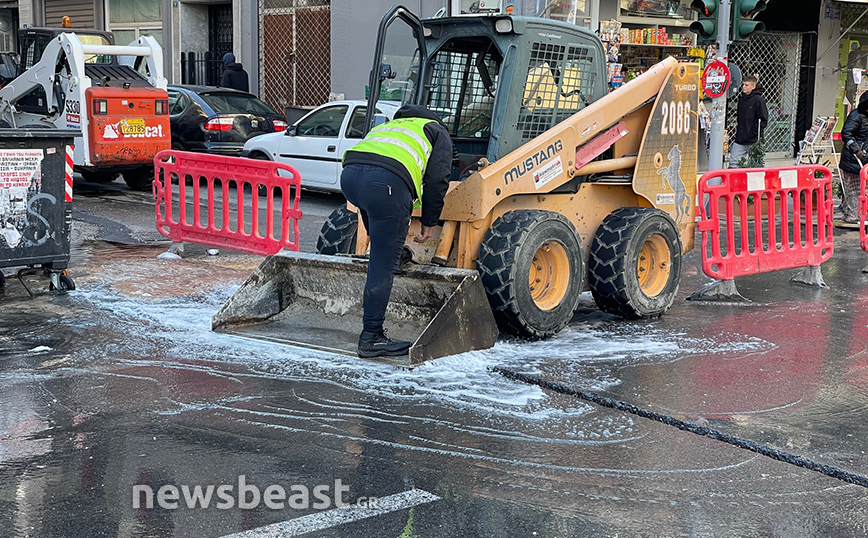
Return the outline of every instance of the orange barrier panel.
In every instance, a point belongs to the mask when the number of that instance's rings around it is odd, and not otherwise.
[[[154,157],[155,171],[153,190],[156,206],[156,226],[160,233],[175,242],[189,242],[263,255],[274,254],[285,248],[298,252],[298,221],[302,216],[299,206],[300,194],[300,174],[294,167],[269,161],[167,150],[159,153]],[[275,202],[279,199],[280,219],[277,223],[274,218]],[[260,220],[260,210],[264,198],[265,221]],[[177,218],[173,217],[177,208]]]
[[[866,224],[866,217],[868,217],[868,197],[866,197],[866,182],[868,182],[868,164],[861,169],[860,176],[860,193],[858,199],[858,210],[860,225],[860,244],[863,250],[868,252],[868,235],[865,228]]]
[[[734,169],[710,171],[700,178],[698,191],[701,219],[697,226],[702,234],[702,267],[707,276],[720,280],[731,280],[739,276],[810,266],[817,267],[832,256],[834,250],[832,216],[832,175],[828,168],[815,165],[759,169]],[[719,180],[720,185],[710,184],[712,180]],[[725,245],[720,239],[725,235]]]

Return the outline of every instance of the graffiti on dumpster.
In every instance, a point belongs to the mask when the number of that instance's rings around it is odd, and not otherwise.
[[[48,193],[41,193],[42,185],[41,166],[45,151],[41,149],[21,149],[19,150],[0,150],[0,248],[7,247],[11,248],[37,246],[46,242],[51,232],[49,221],[41,214],[39,210],[56,204],[56,198]]]

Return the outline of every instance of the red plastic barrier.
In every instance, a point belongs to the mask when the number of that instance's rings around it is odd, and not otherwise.
[[[858,199],[858,211],[860,223],[860,243],[863,250],[868,252],[868,235],[865,228],[866,224],[866,216],[868,216],[868,197],[866,197],[866,182],[868,182],[868,165],[867,165],[861,169],[860,176],[860,193]]]
[[[832,217],[832,175],[828,168],[815,165],[759,169],[734,169],[710,171],[700,178],[698,190],[701,219],[697,226],[702,234],[702,266],[706,275],[719,280],[731,280],[740,276],[808,266],[817,267],[832,256],[834,249]],[[725,249],[722,249],[721,235],[725,237]],[[718,179],[720,184],[709,184]]]
[[[299,236],[298,221],[302,216],[299,206],[300,194],[300,174],[294,167],[269,161],[176,151],[161,151],[154,157],[155,171],[153,191],[156,202],[156,224],[158,232],[175,242],[189,242],[263,255],[274,254],[285,248],[295,251],[299,250]],[[279,195],[281,217],[279,223],[274,220],[274,204]],[[260,208],[263,197],[265,201],[265,222],[260,221]]]

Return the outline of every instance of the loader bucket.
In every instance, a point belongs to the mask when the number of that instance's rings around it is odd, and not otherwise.
[[[212,319],[212,330],[355,356],[359,333],[362,329],[362,299],[367,271],[367,260],[353,257],[281,252],[266,259]],[[421,265],[408,268],[396,274],[385,323],[390,338],[414,342],[406,357],[377,357],[376,361],[407,367],[416,366],[427,360],[468,351],[488,348],[494,345],[498,332],[482,283],[476,271]]]

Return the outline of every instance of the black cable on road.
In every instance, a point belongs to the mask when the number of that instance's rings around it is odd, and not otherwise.
[[[662,423],[679,429],[727,443],[737,447],[754,452],[779,461],[814,471],[845,482],[868,488],[868,477],[852,473],[839,468],[819,463],[804,457],[792,454],[757,443],[730,435],[711,428],[680,420],[670,416],[654,412],[620,401],[604,397],[594,393],[580,391],[563,384],[547,381],[538,377],[520,373],[501,367],[492,367],[491,369],[509,379],[522,382],[594,403],[601,406],[626,412]]]

